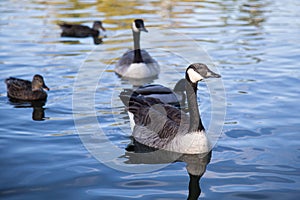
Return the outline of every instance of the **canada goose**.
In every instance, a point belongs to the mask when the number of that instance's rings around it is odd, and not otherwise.
[[[32,101],[33,100],[46,100],[47,98],[47,93],[42,89],[49,90],[49,88],[45,85],[44,80],[42,76],[37,74],[33,76],[32,82],[25,80],[12,77],[6,79],[5,82],[7,86],[7,94],[9,98]]]
[[[178,108],[164,103],[158,99],[149,97],[137,96],[129,96],[121,92],[120,97],[123,103],[127,106],[127,110],[133,114],[135,125],[132,133],[134,140],[140,143],[153,148],[188,154],[196,154],[208,152],[211,150],[211,145],[206,135],[204,127],[201,120],[197,100],[197,82],[210,77],[219,78],[221,76],[211,71],[205,64],[196,63],[190,65],[186,70],[185,76],[186,80],[186,93],[188,105],[189,116]]]
[[[160,70],[158,63],[154,60],[146,50],[141,50],[140,47],[140,35],[141,31],[148,32],[144,25],[144,23],[142,19],[136,19],[132,24],[132,29],[134,44],[134,50],[130,50],[123,54],[123,55],[116,65],[115,70],[115,71],[119,76],[127,78],[138,79],[142,79],[156,76],[159,74]]]
[[[102,22],[100,21],[95,21],[92,28],[89,27],[84,25],[70,24],[64,22],[57,24],[61,27],[62,31],[61,36],[64,37],[76,37],[80,38],[89,37],[98,37],[100,32],[99,33],[99,29],[103,29],[101,30],[105,31],[105,29],[102,25]]]

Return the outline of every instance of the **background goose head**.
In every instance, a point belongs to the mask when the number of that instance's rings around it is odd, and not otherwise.
[[[218,78],[222,77],[218,74],[210,70],[207,66],[207,65],[200,63],[194,63],[189,66],[186,71],[186,79],[190,82],[196,84],[194,83],[198,83],[197,82],[207,78]]]
[[[135,19],[132,24],[132,30],[135,32],[140,32],[142,31],[147,32],[149,31],[145,28],[144,23],[145,22],[141,19]]]
[[[101,30],[106,31],[106,29],[102,26],[102,22],[100,21],[94,21],[93,26],[93,28],[94,30],[103,29]]]
[[[42,76],[38,74],[37,74],[35,75],[34,76],[32,82],[32,90],[35,91],[42,89],[44,89],[48,91],[50,90],[45,84],[44,80]]]

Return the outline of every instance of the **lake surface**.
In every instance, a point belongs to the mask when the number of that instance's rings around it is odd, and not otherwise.
[[[194,185],[200,181],[192,174],[203,175],[200,180],[201,190],[200,199],[298,199],[300,194],[300,88],[300,73],[299,69],[300,53],[300,2],[291,0],[283,1],[189,1],[71,1],[27,1],[1,0],[0,5],[0,81],[0,150],[0,199],[186,199],[189,193],[195,193]],[[130,140],[129,120],[118,95],[123,88],[131,88],[134,83],[118,78],[113,71],[115,62],[127,49],[132,47],[131,23],[134,18],[143,18],[149,33],[142,33],[141,47],[147,49],[160,64],[162,72],[154,82],[173,87],[177,81],[184,76],[184,71],[188,64],[195,61],[207,63],[223,77],[219,82],[200,83],[198,92],[204,125],[210,130],[212,124],[223,130],[211,154],[201,157],[181,157],[183,162],[168,163],[136,157],[124,150]],[[29,80],[37,73],[43,75],[49,90],[46,105],[35,105],[11,102],[6,95],[5,77],[14,76]],[[92,38],[61,38],[57,23],[63,21],[91,25],[96,20],[102,20],[107,31],[102,44],[94,45]],[[214,93],[209,87],[217,84],[222,88],[216,91],[222,116],[226,114],[223,121],[214,121],[212,109],[216,106],[212,100]],[[189,180],[193,184],[189,192]]]

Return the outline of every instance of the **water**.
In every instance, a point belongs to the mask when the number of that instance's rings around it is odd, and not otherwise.
[[[51,90],[45,106],[34,111],[44,113],[44,120],[34,120],[33,115],[34,108],[29,105],[14,104],[7,99],[5,84],[0,84],[0,131],[1,165],[0,194],[3,199],[130,199],[136,198],[149,199],[187,199],[189,178],[185,162],[178,162],[170,164],[124,164],[128,169],[143,170],[148,167],[148,172],[130,173],[115,168],[116,164],[138,161],[131,155],[111,161],[111,157],[105,158],[105,164],[98,161],[111,150],[105,145],[108,139],[118,150],[112,156],[118,156],[125,153],[124,149],[130,140],[130,130],[127,117],[117,95],[125,87],[130,87],[131,83],[119,79],[112,71],[115,60],[132,45],[130,31],[130,23],[133,18],[143,18],[149,31],[148,35],[143,34],[142,47],[146,47],[162,66],[162,75],[154,82],[166,84],[171,88],[181,76],[188,62],[183,58],[171,52],[165,53],[164,48],[174,46],[181,53],[190,43],[172,38],[167,41],[155,36],[157,29],[166,31],[173,30],[186,36],[189,41],[194,40],[206,49],[221,75],[226,93],[226,115],[222,135],[213,150],[210,162],[208,158],[183,158],[188,163],[194,161],[198,167],[207,168],[200,181],[202,191],[200,198],[209,199],[296,199],[300,193],[299,133],[299,97],[300,74],[298,67],[300,52],[300,25],[299,18],[300,4],[296,1],[204,1],[200,2],[184,1],[95,1],[24,1],[2,0],[0,8],[1,17],[0,30],[0,53],[1,81],[11,75],[30,80],[35,73],[41,73]],[[103,44],[95,46],[92,39],[60,38],[60,30],[56,23],[60,21],[79,22],[91,26],[93,20],[102,20],[107,31]],[[210,123],[210,101],[205,86],[201,83],[199,94],[202,101],[201,107],[206,128]],[[99,136],[91,144],[102,151],[97,154],[81,139],[84,134],[88,136]],[[74,91],[89,94],[92,90],[96,96],[90,102],[87,96],[74,99]],[[81,75],[89,77],[86,81],[75,79]],[[88,110],[85,102],[94,104]],[[83,68],[91,70],[79,74]],[[105,135],[101,135],[96,130],[102,130]]]

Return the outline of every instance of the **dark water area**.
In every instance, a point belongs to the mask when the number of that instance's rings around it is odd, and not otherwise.
[[[93,1],[39,1],[25,1],[1,0],[0,5],[0,91],[0,199],[187,199],[188,194],[197,193],[195,184],[200,182],[201,190],[200,199],[298,199],[300,192],[300,105],[300,75],[298,63],[300,57],[300,3],[296,1],[265,1],[255,0],[233,1]],[[222,125],[222,133],[213,149],[211,156],[182,156],[180,162],[150,163],[155,160],[129,154],[124,149],[130,141],[129,120],[118,95],[122,89],[132,87],[132,82],[120,79],[113,71],[116,61],[127,49],[132,47],[131,23],[134,18],[143,18],[149,33],[142,34],[141,47],[146,48],[161,66],[161,74],[153,82],[172,87],[182,77],[189,62],[197,59],[211,65],[223,76],[221,81],[224,92],[226,115]],[[7,98],[4,80],[11,76],[31,80],[34,74],[42,74],[49,89],[47,102],[39,104],[12,102]],[[101,20],[107,30],[101,44],[95,45],[92,38],[72,38],[60,37],[61,31],[57,23],[64,21],[92,26],[94,20]],[[211,96],[205,83],[199,83],[200,108],[205,127],[210,127],[213,118]],[[199,45],[203,51],[196,50],[189,52],[184,51],[194,44]],[[172,159],[174,155],[162,155],[162,157]],[[189,191],[189,182],[193,182],[193,189]],[[188,174],[195,173],[199,177]]]

